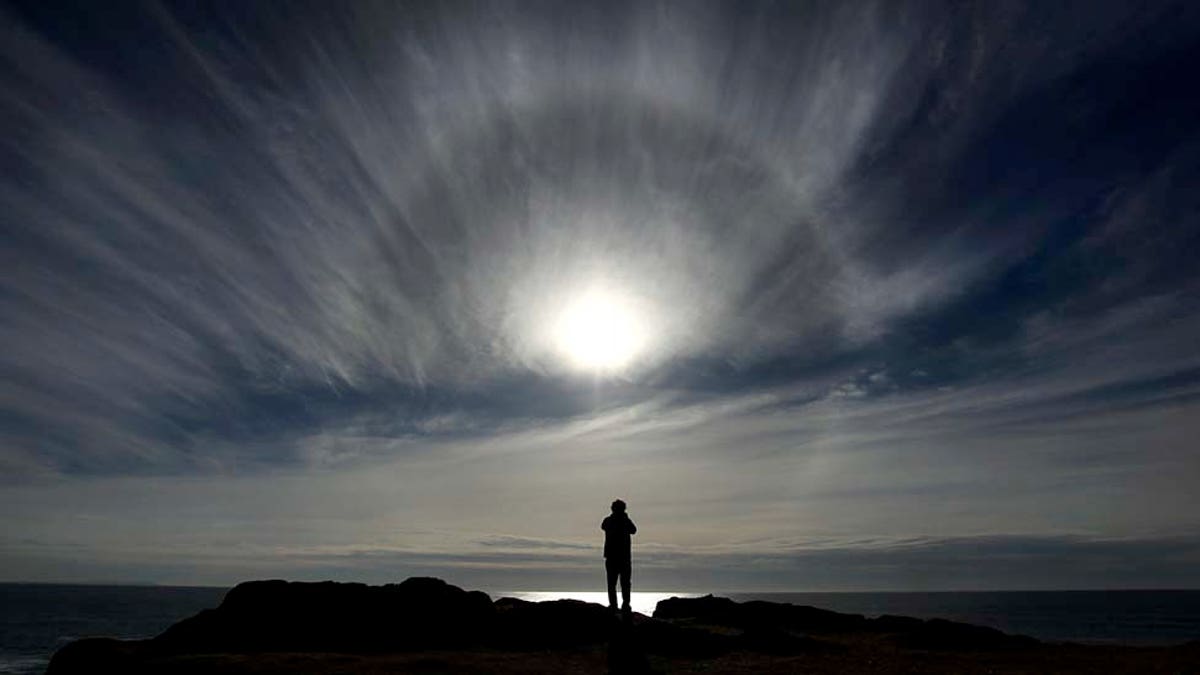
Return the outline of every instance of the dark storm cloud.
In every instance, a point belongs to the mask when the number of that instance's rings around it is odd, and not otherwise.
[[[0,459],[9,507],[64,541],[80,537],[73,507],[121,521],[153,502],[187,522],[216,494],[232,490],[220,523],[252,532],[278,527],[288,546],[304,547],[319,534],[292,525],[286,510],[298,480],[344,526],[368,540],[394,526],[396,501],[470,553],[579,547],[575,527],[595,528],[576,498],[602,505],[625,489],[660,521],[651,540],[667,546],[810,532],[974,536],[1016,532],[1075,541],[1066,557],[1094,552],[1069,537],[1195,534],[1200,463],[1193,448],[1200,391],[1200,226],[1200,99],[1187,84],[1200,58],[1200,18],[1189,4],[864,4],[244,4],[78,7],[18,3],[6,11],[0,60],[2,280],[0,287]],[[570,370],[549,328],[561,308],[596,285],[628,296],[648,338],[628,370],[599,382]],[[273,474],[255,489],[214,483]],[[100,497],[119,487],[145,501]]]

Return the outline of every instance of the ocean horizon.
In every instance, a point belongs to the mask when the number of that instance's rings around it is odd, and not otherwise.
[[[1177,644],[1200,638],[1200,590],[1176,590],[857,592],[712,592],[739,601],[758,600],[814,606],[835,611],[873,616],[892,614],[924,618],[941,618],[992,627],[1010,633],[1028,635],[1045,641],[1152,646]],[[43,672],[54,651],[68,642],[84,637],[103,636],[130,639],[151,638],[179,620],[219,604],[229,587],[0,583],[0,675],[30,675]],[[531,601],[571,599],[608,604],[604,590],[552,591],[484,590],[493,598],[510,597]],[[697,597],[708,593],[657,590],[633,592],[631,601],[634,611],[650,615],[658,601],[671,597]]]

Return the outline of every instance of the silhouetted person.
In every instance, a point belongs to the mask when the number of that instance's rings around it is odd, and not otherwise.
[[[618,498],[611,505],[612,514],[603,520],[601,527],[606,533],[604,551],[609,605],[613,610],[617,608],[615,588],[619,578],[621,586],[624,611],[630,611],[631,565],[631,536],[638,530],[626,513],[626,503]]]

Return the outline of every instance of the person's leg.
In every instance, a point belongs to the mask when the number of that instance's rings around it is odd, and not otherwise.
[[[621,570],[620,579],[623,603],[622,607],[627,610],[631,607],[630,603],[631,589],[631,563],[626,562]]]
[[[605,563],[608,599],[610,608],[617,608],[616,591],[616,585],[618,578],[619,569],[612,561],[606,559]]]

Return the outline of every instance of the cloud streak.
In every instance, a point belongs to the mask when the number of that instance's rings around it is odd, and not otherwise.
[[[1102,4],[1082,14],[1028,4],[785,6],[641,2],[605,8],[508,5],[407,7],[366,3],[349,6],[123,9],[98,20],[30,5],[10,8],[0,49],[0,116],[14,132],[0,147],[0,265],[0,500],[18,516],[0,572],[18,577],[73,545],[101,558],[127,543],[152,556],[183,527],[197,537],[186,551],[278,537],[264,558],[319,569],[375,574],[376,557],[324,550],[377,550],[447,564],[582,556],[595,535],[594,510],[622,493],[649,525],[646,560],[729,547],[729,581],[764,587],[777,563],[772,542],[818,537],[915,539],[957,561],[973,543],[1035,554],[1044,536],[1068,559],[1109,560],[1100,540],[1145,541],[1144,556],[1197,532],[1195,416],[1200,394],[1197,252],[1197,103],[1171,72],[1197,61],[1195,9]],[[613,290],[635,307],[648,340],[619,377],[586,378],[562,358],[550,325],[590,288]],[[901,571],[924,560],[888,543],[886,585],[934,583]],[[874,586],[867,576],[820,577],[832,554],[803,553],[826,587]],[[387,533],[416,523],[438,533],[400,545]],[[1132,572],[1096,573],[1097,583],[1144,583]],[[979,576],[978,584],[1009,586],[1020,570]],[[186,565],[162,552],[162,573],[180,580]],[[230,553],[230,570],[248,570],[254,555]],[[868,568],[869,546],[847,548]]]

